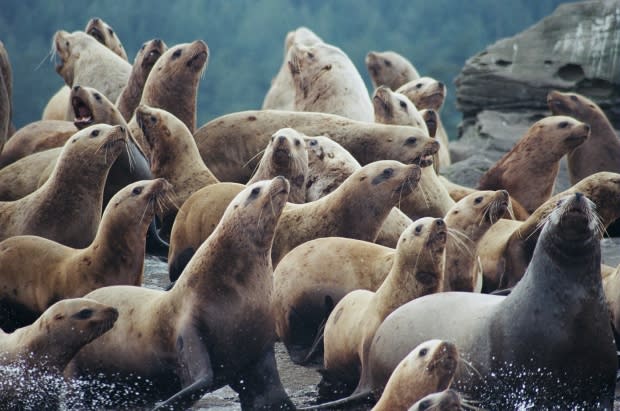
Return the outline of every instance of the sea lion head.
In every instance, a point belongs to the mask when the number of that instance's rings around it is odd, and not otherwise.
[[[370,51],[366,56],[365,61],[365,65],[375,87],[383,85],[395,89],[413,78],[420,77],[414,67],[401,55],[393,51],[385,51],[381,52],[375,51]]]
[[[162,211],[168,207],[168,198],[172,191],[172,186],[168,181],[162,178],[151,180],[143,180],[130,184],[119,191],[112,197],[104,211],[104,218],[109,213],[122,213],[125,217],[123,221],[135,221],[136,210],[139,210],[140,220],[138,223],[148,225],[158,209]]]
[[[164,41],[160,39],[154,39],[143,43],[143,44],[136,55],[134,62],[134,64],[141,61],[140,67],[147,72],[149,72],[161,56],[168,48]]]
[[[462,411],[466,408],[463,407],[463,401],[458,392],[451,389],[446,390],[428,395],[417,402],[409,408],[409,411]]]
[[[592,122],[594,116],[600,115],[600,108],[593,101],[582,95],[575,93],[564,93],[553,90],[547,94],[547,104],[553,115],[563,115],[573,117],[581,121],[588,122]]]
[[[125,122],[115,105],[104,95],[95,89],[90,87],[85,87],[76,85],[71,88],[70,101],[74,114],[74,124],[78,129],[82,129],[94,124],[124,124]]]
[[[499,190],[495,191],[489,190],[484,191],[478,191],[471,193],[463,198],[458,202],[449,210],[448,214],[466,216],[467,221],[472,221],[474,226],[480,226],[485,225],[489,227],[500,219],[504,217],[509,210],[510,206],[510,198],[507,190]]]
[[[71,87],[73,84],[75,62],[79,59],[81,51],[94,44],[98,44],[94,38],[81,31],[76,31],[71,33],[61,30],[56,32],[53,39],[54,49],[54,55],[58,57],[56,68],[57,73],[64,79],[66,84]]]
[[[405,196],[412,192],[416,188],[421,176],[421,168],[414,164],[406,164],[393,160],[381,160],[366,165],[349,177],[355,180],[366,181],[371,185],[367,188],[386,194],[382,198],[386,198]]]
[[[115,32],[110,25],[109,25],[101,19],[96,17],[89,20],[84,30],[89,35],[96,39],[100,43],[107,47],[120,57],[127,61],[128,60],[127,55],[120,40]]]
[[[423,77],[409,82],[399,87],[396,91],[405,95],[414,103],[417,108],[422,109],[428,108],[439,111],[444,103],[447,93],[447,89],[444,83],[438,81],[430,77]]]
[[[559,116],[556,115],[543,118],[532,125],[527,133],[545,141],[544,151],[541,155],[548,156],[549,153],[554,153],[558,159],[567,152],[584,143],[590,134],[590,126],[569,116]]]
[[[97,124],[88,127],[75,133],[65,144],[62,151],[61,156],[67,155],[70,152],[76,155],[75,161],[88,161],[92,163],[94,158],[98,159],[97,164],[111,165],[127,146],[128,138],[127,130],[125,126],[117,125],[113,126],[105,124]]]
[[[430,137],[435,137],[436,135],[438,124],[438,116],[436,110],[430,109],[425,109],[421,110],[418,110],[423,119],[427,127],[428,132]]]
[[[386,86],[378,86],[375,91],[372,99],[375,115],[375,122],[384,124],[407,125],[417,127],[428,133],[428,129],[424,120],[413,103],[408,98],[402,94],[394,92]]]
[[[168,78],[178,76],[182,76],[182,73],[188,71],[197,74],[195,77],[196,83],[206,68],[208,63],[209,49],[206,43],[201,40],[197,40],[191,43],[185,43],[176,45],[168,49],[158,60],[153,70],[159,72],[165,72],[167,75],[162,77]]]
[[[549,237],[556,247],[563,250],[568,250],[570,255],[573,251],[582,248],[585,243],[589,243],[600,239],[599,219],[595,211],[596,205],[581,192],[575,192],[559,199],[555,208],[548,217],[538,242],[543,241],[543,236]]]

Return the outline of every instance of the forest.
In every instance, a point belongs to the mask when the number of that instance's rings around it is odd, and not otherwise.
[[[287,32],[303,25],[313,30],[325,41],[341,48],[348,54],[366,81],[370,94],[373,90],[364,63],[366,52],[392,50],[406,56],[423,76],[431,76],[444,82],[448,87],[448,97],[444,106],[442,117],[451,138],[455,138],[457,126],[461,118],[454,105],[455,91],[453,81],[467,59],[497,40],[520,32],[552,12],[562,0],[513,0],[509,2],[494,0],[394,0],[382,2],[367,0],[223,0],[158,2],[152,0],[71,2],[67,1],[19,0],[4,0],[0,18],[0,39],[8,50],[13,70],[13,122],[18,127],[39,119],[47,101],[63,84],[62,78],[55,72],[50,50],[54,33],[58,30],[83,30],[90,17],[100,17],[114,28],[122,42],[131,62],[143,42],[159,37],[170,46],[199,39],[206,41],[210,48],[209,64],[198,93],[198,125],[202,124],[218,116],[236,111],[260,108],[271,81],[282,63],[284,39]]]

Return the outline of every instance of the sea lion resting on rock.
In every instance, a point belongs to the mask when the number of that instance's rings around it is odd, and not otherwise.
[[[149,403],[170,397],[161,407],[186,408],[207,392],[228,384],[239,393],[242,409],[294,409],[279,380],[273,349],[275,335],[270,308],[272,277],[270,250],[276,225],[288,195],[288,184],[284,178],[279,177],[272,180],[256,183],[244,189],[231,203],[215,231],[202,245],[173,288],[168,292],[128,286],[103,287],[89,294],[88,298],[116,306],[119,311],[119,318],[114,328],[98,341],[83,348],[74,358],[65,371],[68,376],[102,375],[117,385],[128,384],[139,389],[144,382],[152,387],[137,399]],[[249,345],[238,342],[251,341]]]
[[[618,362],[600,275],[600,234],[593,204],[579,192],[566,197],[549,216],[536,245],[532,259],[525,275],[507,297],[466,293],[441,293],[416,299],[393,312],[377,330],[370,352],[368,369],[363,371],[358,389],[385,384],[391,372],[410,349],[430,336],[449,339],[458,344],[461,356],[472,365],[469,369],[460,367],[455,378],[455,388],[482,402],[481,406],[496,409],[508,409],[524,403],[537,408],[550,407],[571,408],[575,407],[612,409]]]
[[[60,392],[56,392],[57,387],[50,383],[49,378],[60,377],[63,370],[80,348],[106,332],[113,326],[118,316],[118,311],[114,308],[97,302],[91,299],[77,298],[59,301],[47,309],[34,324],[19,329],[9,334],[0,330],[0,361],[3,384],[0,393],[0,400],[4,406],[11,404],[11,409],[57,409]]]

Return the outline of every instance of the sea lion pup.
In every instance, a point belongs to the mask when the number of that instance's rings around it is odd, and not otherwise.
[[[302,26],[293,31],[288,32],[285,38],[284,53],[284,57],[283,62],[276,76],[272,79],[270,88],[266,94],[262,105],[262,109],[294,110],[295,86],[288,65],[287,53],[290,48],[294,43],[310,46],[315,43],[322,42],[322,39],[309,29]]]
[[[491,291],[497,288],[511,288],[521,279],[531,259],[540,232],[541,224],[559,201],[567,195],[578,192],[582,193],[595,204],[601,229],[605,229],[620,216],[620,207],[618,207],[618,197],[620,193],[620,174],[608,172],[601,172],[590,176],[563,192],[555,195],[542,205],[524,222],[513,222],[502,220],[492,227],[482,240],[480,247],[480,255],[483,266],[485,289]]]
[[[157,61],[148,76],[144,86],[140,103],[151,107],[164,109],[182,121],[193,134],[195,132],[197,111],[196,110],[198,85],[200,79],[207,68],[209,51],[207,44],[201,40],[197,40],[191,43],[178,44],[168,49]],[[145,150],[145,141],[139,126],[134,116],[129,123],[130,130],[140,146]]]
[[[256,171],[252,178],[248,181],[248,185],[261,180],[269,179],[279,175],[284,177],[290,182],[290,189],[288,202],[300,204],[306,202],[306,183],[308,179],[309,168],[308,167],[308,151],[306,145],[307,136],[304,135],[291,128],[285,128],[279,130],[273,134],[266,148]]]
[[[560,159],[585,141],[590,134],[590,126],[567,116],[551,116],[542,119],[533,124],[508,153],[495,163],[480,179],[478,186],[479,190],[505,188],[530,214],[551,196],[559,168]]]
[[[162,225],[161,229],[165,236],[169,236],[173,222],[179,207],[196,191],[208,185],[214,184],[218,181],[205,164],[200,156],[191,132],[183,122],[172,114],[164,110],[151,107],[142,104],[135,110],[135,118],[142,132],[147,151],[149,153],[151,171],[155,177],[166,178],[172,185],[174,194],[172,198],[174,206],[158,215]]]
[[[386,51],[382,52],[372,51],[366,54],[365,63],[373,85],[375,89],[381,86],[385,86],[393,90],[397,89],[404,84],[417,79],[420,77],[418,72],[408,59],[401,55],[393,51]]]
[[[373,108],[369,98],[369,94],[364,82],[354,65],[346,54],[340,48],[321,42],[308,46],[298,43],[294,43],[289,50],[287,55],[289,68],[295,88],[294,110],[299,111],[330,113],[360,121],[370,122],[374,120]]]
[[[366,242],[341,238],[319,238],[300,245],[288,253],[274,269],[274,287],[273,308],[278,336],[285,345],[293,362],[302,364],[320,358],[321,348],[320,329],[335,305],[348,293],[357,289],[376,291],[388,274],[395,258],[403,251]],[[493,221],[498,221],[506,212],[506,195],[503,190],[496,192],[481,192],[454,206],[452,213],[448,212],[445,219],[449,231],[441,287],[462,287],[472,292],[477,278],[472,278],[477,262],[476,250],[481,235]],[[333,267],[338,267],[336,275]],[[453,277],[453,283],[448,282]]]
[[[128,60],[126,53],[120,40],[112,28],[105,22],[99,18],[92,18],[87,23],[84,32],[92,37],[126,61]],[[70,88],[66,85],[60,88],[48,102],[43,112],[42,120],[69,120],[68,111]]]
[[[6,330],[7,325],[13,328],[30,323],[57,300],[82,296],[95,289],[110,285],[142,285],[144,266],[146,232],[155,213],[155,207],[163,204],[171,185],[163,179],[133,183],[117,193],[106,208],[94,239],[89,246],[83,249],[75,249],[38,236],[15,236],[0,242],[0,271],[3,281],[0,291],[0,301],[2,306],[16,307],[28,311],[31,318],[2,318],[1,327]]]
[[[47,309],[32,325],[21,328],[9,334],[0,330],[0,363],[3,367],[1,373],[5,379],[12,378],[13,384],[4,384],[0,393],[0,401],[5,405],[10,404],[12,409],[58,409],[58,397],[61,393],[56,391],[59,387],[49,383],[49,377],[60,377],[65,367],[81,347],[107,332],[114,324],[118,317],[118,311],[114,308],[97,302],[91,299],[75,298],[57,302]]]
[[[567,157],[569,174],[571,184],[575,184],[591,174],[602,171],[620,173],[620,141],[613,127],[605,114],[596,103],[584,96],[576,93],[562,93],[558,91],[551,91],[547,96],[547,105],[554,115],[563,115],[572,117],[591,126],[590,136],[585,143],[570,152]]]
[[[456,342],[462,357],[472,366],[457,369],[454,388],[479,401],[484,409],[511,409],[520,404],[528,404],[537,409],[550,407],[595,409],[612,409],[618,361],[601,279],[600,233],[593,203],[579,192],[565,197],[549,216],[542,230],[526,273],[507,297],[468,293],[440,293],[419,298],[400,307],[387,318],[377,330],[370,351],[368,372],[362,372],[360,387],[381,385],[386,382],[391,372],[410,349],[430,336]]]
[[[324,381],[334,381],[349,387],[351,392],[359,381],[359,373],[366,363],[367,351],[377,328],[388,315],[397,308],[415,298],[440,291],[443,281],[443,263],[447,232],[446,225],[443,220],[427,217],[415,221],[400,237],[390,271],[381,285],[375,292],[361,289],[349,292],[336,305],[326,321],[324,331],[324,365],[321,371]]]
[[[75,132],[91,125],[100,123],[113,125],[120,124],[126,127],[126,123],[112,102],[94,88],[75,85],[71,90],[69,99],[74,117],[73,122],[54,120],[42,120],[31,123],[19,129],[10,140],[5,149],[0,155],[0,167],[10,164],[17,160],[30,154],[48,149],[62,146]]]
[[[439,151],[439,163],[440,167],[448,167],[451,163],[450,154],[448,149],[449,145],[449,139],[442,122],[439,114],[445,100],[447,93],[447,89],[444,83],[438,81],[430,77],[421,77],[421,78],[411,81],[395,89],[397,93],[401,93],[409,98],[419,110],[426,109],[434,109],[437,113],[437,128],[436,137],[440,142],[444,149]]]
[[[95,125],[78,132],[65,144],[50,178],[36,191],[18,200],[10,202],[0,202],[0,240],[17,235],[36,235],[50,239],[71,247],[82,248],[91,243],[95,235],[101,218],[104,186],[109,169],[114,161],[125,148],[127,139],[126,129],[121,126]]]
[[[415,189],[420,177],[420,168],[413,164],[407,165],[391,160],[386,160],[372,163],[355,172],[340,186],[330,194],[313,202],[302,204],[288,203],[279,222],[272,249],[272,260],[274,267],[291,250],[301,243],[320,237],[339,236],[373,242],[376,238],[384,221],[401,196],[405,196]],[[209,229],[214,226],[221,217],[221,209],[226,207],[230,201],[244,186],[233,183],[220,183],[203,188],[190,197],[179,212],[172,231],[169,260],[171,281],[175,281],[187,260],[205,239]]]
[[[202,245],[173,288],[169,292],[128,286],[103,287],[91,293],[87,297],[117,307],[120,314],[115,327],[101,339],[83,348],[67,367],[66,376],[103,376],[117,384],[128,384],[139,387],[146,382],[151,388],[138,398],[150,403],[171,397],[157,408],[185,409],[207,392],[228,384],[239,393],[242,409],[294,409],[280,382],[273,350],[275,335],[270,306],[272,275],[270,251],[277,223],[288,196],[289,183],[281,176],[271,180],[258,182],[247,187],[232,201],[214,232]],[[250,345],[236,343],[241,341],[253,341]]]
[[[429,410],[444,411],[465,411],[464,403],[466,404],[458,393],[458,392],[451,389],[448,389],[440,392],[430,394],[421,399],[410,407],[408,411],[425,411]],[[469,405],[466,409],[470,409]]]
[[[405,96],[399,93],[395,93],[389,88],[385,86],[380,86],[375,89],[372,100],[374,111],[374,118],[376,123],[399,125],[407,125],[417,127],[423,130],[430,135],[426,122],[414,104]]]
[[[168,48],[162,39],[153,39],[143,44],[136,55],[127,85],[123,88],[116,102],[116,106],[126,121],[130,121],[135,109],[139,104],[141,99],[143,90],[147,77],[158,59]]]
[[[267,144],[271,135],[281,128],[290,127],[308,136],[328,136],[347,150],[362,165],[379,160],[390,159],[408,163],[419,162],[423,156],[432,155],[439,149],[439,144],[421,130],[413,127],[387,125],[355,121],[333,114],[268,110],[259,110],[234,113],[213,119],[194,133],[199,150],[204,161],[220,181],[229,181],[243,183],[248,181],[258,162],[258,154]]]

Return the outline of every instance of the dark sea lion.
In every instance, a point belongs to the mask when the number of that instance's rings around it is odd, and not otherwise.
[[[98,376],[120,387],[127,384],[138,389],[145,384],[151,384],[137,400],[147,403],[168,399],[157,409],[185,409],[206,393],[227,384],[239,393],[242,410],[294,409],[282,386],[277,371],[273,348],[275,336],[270,308],[272,281],[270,250],[277,223],[288,196],[288,182],[279,176],[272,180],[256,183],[244,189],[231,203],[215,231],[199,249],[173,288],[169,292],[129,286],[104,287],[88,294],[88,298],[116,306],[120,314],[114,328],[101,339],[83,348],[67,367],[65,374],[69,376]],[[245,340],[252,344],[238,344]]]
[[[455,388],[476,400],[485,408],[505,409],[524,404],[536,408],[550,407],[595,409],[612,409],[618,362],[600,275],[600,233],[593,203],[579,192],[565,198],[550,215],[537,242],[533,257],[525,275],[507,297],[466,293],[440,293],[416,299],[393,312],[378,329],[371,347],[367,372],[363,372],[358,388],[383,386],[398,363],[413,347],[430,336],[449,339],[457,344],[461,355],[471,367],[460,367],[455,378]]]

